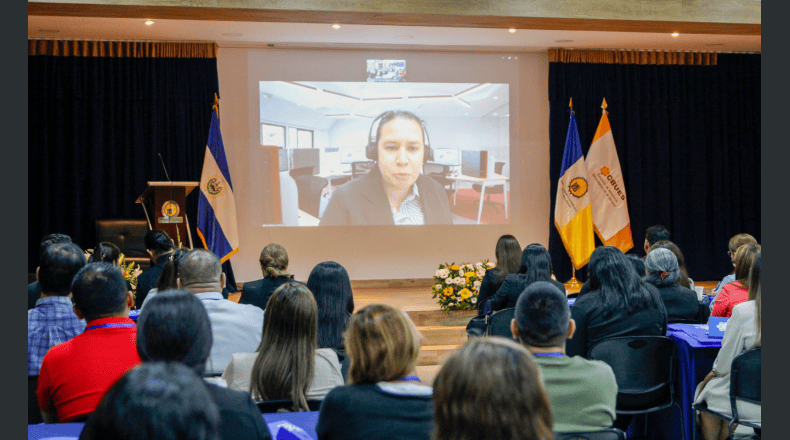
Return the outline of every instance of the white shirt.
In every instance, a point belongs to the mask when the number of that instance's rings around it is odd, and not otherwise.
[[[194,294],[204,304],[210,320],[212,329],[213,342],[210,356],[206,366],[206,374],[221,374],[229,363],[233,354],[243,352],[255,352],[260,344],[262,332],[264,311],[258,307],[246,304],[239,304],[223,298],[220,292],[205,292]]]
[[[396,210],[394,206],[391,205],[391,209],[395,225],[421,225],[425,224],[421,201],[416,183],[414,184],[411,191],[401,204],[399,209]]]

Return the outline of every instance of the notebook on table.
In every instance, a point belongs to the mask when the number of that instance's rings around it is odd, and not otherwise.
[[[730,318],[728,317],[716,317],[710,316],[708,323],[708,336],[712,338],[723,338],[725,331],[726,331],[727,323]]]

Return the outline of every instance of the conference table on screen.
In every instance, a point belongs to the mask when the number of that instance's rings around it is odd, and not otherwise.
[[[509,178],[499,174],[494,173],[489,177],[484,178],[469,176],[463,174],[453,175],[447,175],[446,178],[454,181],[453,186],[454,191],[453,198],[453,204],[456,205],[457,193],[461,181],[465,182],[476,183],[481,184],[481,192],[478,213],[477,223],[480,224],[482,212],[483,203],[485,196],[485,191],[486,187],[501,185],[508,186]],[[505,196],[505,217],[509,218],[507,198],[507,188],[503,192]]]
[[[269,427],[273,440],[317,440],[316,428],[319,412],[278,413],[271,413],[263,414],[263,418]],[[34,440],[78,438],[86,423],[81,423],[43,424],[28,425],[28,440]],[[304,432],[294,432],[290,429],[288,424],[300,428]]]

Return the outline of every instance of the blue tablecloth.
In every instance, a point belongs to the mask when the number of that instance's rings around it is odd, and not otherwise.
[[[138,318],[140,311],[141,310],[136,309],[130,311],[129,318],[136,322]]]

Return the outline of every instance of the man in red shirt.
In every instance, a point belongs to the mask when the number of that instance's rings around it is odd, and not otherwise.
[[[85,332],[51,348],[44,357],[40,371],[37,397],[44,421],[48,423],[78,421],[92,413],[111,386],[130,369],[141,363],[136,347],[136,324],[127,317],[134,304],[134,296],[126,287],[121,271],[111,263],[93,263],[85,266],[75,275],[72,285],[74,312],[78,317],[87,321]]]

